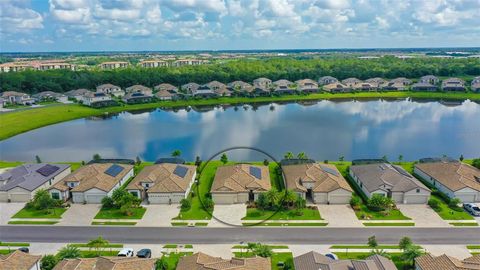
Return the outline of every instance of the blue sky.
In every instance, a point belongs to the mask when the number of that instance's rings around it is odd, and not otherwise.
[[[480,0],[247,0],[66,0],[0,0],[0,51],[84,51],[115,50],[202,50],[241,49],[352,48],[480,46]]]

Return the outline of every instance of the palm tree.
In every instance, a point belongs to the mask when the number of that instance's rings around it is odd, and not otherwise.
[[[308,159],[308,156],[303,152],[301,152],[297,154],[297,158],[300,159]]]
[[[279,195],[277,190],[275,190],[277,189],[273,187],[265,193],[267,200],[272,208],[277,206],[279,198]]]
[[[419,256],[423,255],[423,252],[421,247],[417,245],[409,245],[404,251],[402,255],[403,259],[409,261],[411,261],[413,266],[415,263],[415,258],[419,257]]]
[[[174,150],[171,154],[172,157],[177,157],[181,156],[181,151],[177,149],[178,150]]]
[[[283,202],[289,207],[290,207],[294,204],[297,199],[298,195],[294,192],[292,190],[286,189],[284,195]]]
[[[89,248],[93,248],[97,251],[96,252],[98,256],[100,253],[100,249],[103,247],[107,246],[109,243],[109,241],[105,239],[103,239],[100,235],[98,238],[90,240],[87,244],[87,245]]]
[[[399,162],[402,162],[403,160],[403,155],[400,154],[398,158]]]
[[[284,156],[285,159],[293,159],[294,156],[292,152],[288,151],[290,152],[286,152]]]
[[[79,248],[70,244],[60,249],[57,255],[60,260],[62,260],[68,258],[77,258],[81,256],[81,254]]]

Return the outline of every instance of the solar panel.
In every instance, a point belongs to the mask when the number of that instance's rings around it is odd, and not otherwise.
[[[143,93],[137,92],[138,93],[134,93],[130,96],[134,97],[138,97],[143,96]]]
[[[175,168],[173,173],[178,176],[182,178],[184,178],[188,170],[188,168],[183,166],[176,166],[176,168]]]
[[[320,166],[322,169],[324,171],[335,176],[339,176],[339,173],[337,171],[325,166],[320,165]]]
[[[52,165],[48,164],[36,170],[38,173],[45,177],[46,177],[52,174],[58,170],[59,170],[59,167]]]
[[[114,164],[108,168],[104,173],[113,177],[116,177],[119,173],[123,171],[124,169],[123,167],[116,164]]]
[[[254,176],[255,178],[260,179],[261,179],[261,169],[257,167],[250,166],[249,170],[250,174]]]

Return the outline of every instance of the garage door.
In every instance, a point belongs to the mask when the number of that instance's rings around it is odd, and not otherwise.
[[[6,192],[0,192],[0,202],[6,202],[8,201],[8,197]]]
[[[101,201],[105,196],[106,195],[94,194],[87,194],[89,195],[85,195],[85,199],[87,203],[101,203]]]
[[[149,203],[154,204],[168,204],[170,199],[170,198],[169,194],[151,194],[151,192],[148,196]]]
[[[475,202],[475,194],[463,194],[455,196],[461,201],[465,203],[468,203]]]
[[[31,195],[29,194],[25,194],[21,193],[19,194],[10,194],[11,203],[12,202],[27,202],[31,199]]]
[[[429,196],[424,196],[406,195],[405,198],[405,203],[408,204],[426,204]]]
[[[348,204],[350,202],[351,196],[350,194],[346,195],[330,195],[329,198],[329,203],[332,204]]]
[[[237,194],[231,194],[233,195],[225,194],[212,194],[212,197],[215,204],[231,204],[235,203],[235,196],[237,196]]]

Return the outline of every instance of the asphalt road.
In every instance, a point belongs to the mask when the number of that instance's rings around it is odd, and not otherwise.
[[[412,227],[398,228],[274,228],[192,228],[184,227],[180,228],[170,227],[88,227],[62,226],[20,226],[0,226],[0,241],[42,242],[57,243],[86,242],[100,235],[112,242],[138,244],[172,243],[185,244],[214,244],[248,242],[282,243],[287,244],[352,244],[365,243],[368,237],[375,235],[379,243],[390,244],[397,243],[402,236],[409,236],[416,244],[480,244],[480,228],[416,228]]]

